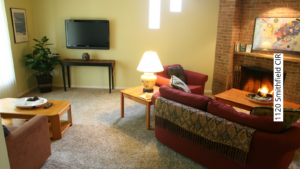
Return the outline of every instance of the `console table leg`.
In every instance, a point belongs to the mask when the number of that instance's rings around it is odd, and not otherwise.
[[[112,76],[112,89],[114,89],[114,78],[113,71],[113,67],[111,65],[111,70],[112,74],[111,78]]]
[[[108,67],[109,75],[109,93],[111,93],[111,66]]]
[[[68,80],[68,85],[70,89],[70,79],[69,66],[67,66],[67,70]]]
[[[62,64],[62,71],[63,79],[64,87],[64,91],[66,91],[65,77],[65,75],[64,66]]]

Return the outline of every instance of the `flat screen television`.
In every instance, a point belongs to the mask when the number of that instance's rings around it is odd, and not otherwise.
[[[67,48],[76,49],[109,49],[110,45],[109,40],[109,21],[107,20],[65,20],[66,40],[66,46]]]

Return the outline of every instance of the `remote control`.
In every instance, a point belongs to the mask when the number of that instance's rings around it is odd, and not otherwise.
[[[54,103],[50,103],[45,106],[43,107],[46,109],[52,105]]]

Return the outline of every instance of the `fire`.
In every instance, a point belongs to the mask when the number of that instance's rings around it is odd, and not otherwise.
[[[273,89],[269,94],[269,89],[267,87],[263,87],[258,89],[258,94],[263,96],[272,95],[274,91]]]

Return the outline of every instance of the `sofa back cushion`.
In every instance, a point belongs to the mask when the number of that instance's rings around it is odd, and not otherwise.
[[[273,118],[272,116],[268,116],[254,115],[237,112],[236,110],[229,106],[225,104],[215,100],[211,100],[208,104],[207,111],[213,114],[231,121],[259,130],[264,132],[273,133],[280,133],[282,127],[282,123],[274,122],[273,123]]]
[[[163,65],[164,71],[162,72],[155,73],[165,78],[169,78],[168,73],[168,68],[171,67],[182,66],[179,64],[175,64],[173,65],[168,65],[164,66]]]
[[[174,75],[172,75],[169,83],[171,87],[175,88],[176,89],[190,93],[191,93],[191,92],[187,85],[180,79]]]
[[[282,132],[286,130],[292,125],[297,122],[300,118],[300,110],[298,109],[290,108],[287,107],[283,108],[283,122],[275,122],[278,123],[282,123],[282,127],[281,130]],[[260,107],[256,107],[252,108],[250,114],[256,115],[267,116],[271,116],[273,120],[274,119],[273,114],[274,114],[274,110],[273,107],[267,106],[262,106]]]
[[[168,70],[168,77],[171,79],[172,76],[175,76],[185,83],[186,83],[186,80],[183,68],[181,67],[183,66],[176,66],[174,67],[169,67]]]
[[[165,85],[161,85],[159,90],[160,92],[161,97],[163,97],[183,104],[203,111],[207,111],[207,108],[208,102],[212,100],[210,97],[208,97],[201,95],[189,93],[175,89]]]

